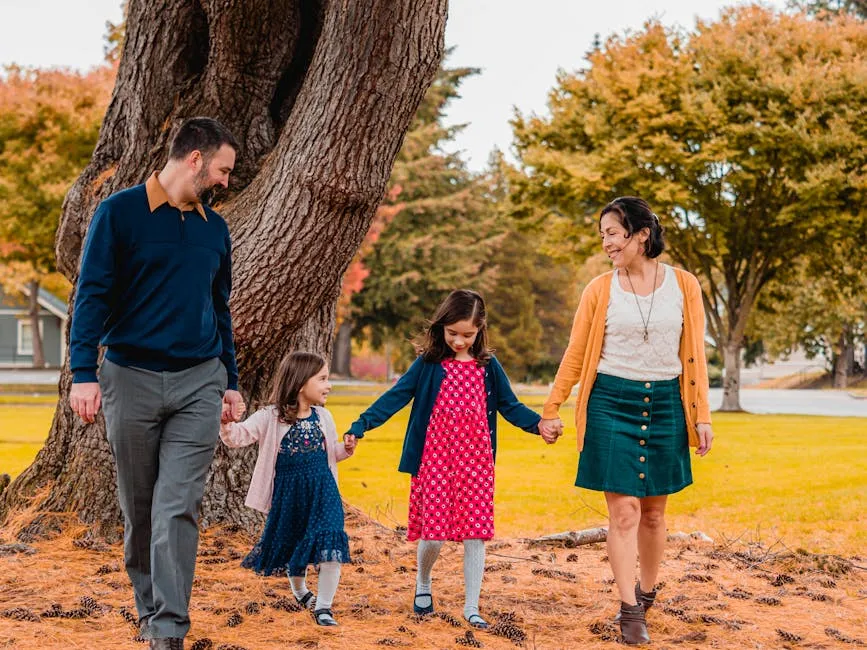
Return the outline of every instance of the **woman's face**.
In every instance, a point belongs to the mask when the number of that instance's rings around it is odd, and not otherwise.
[[[600,234],[602,241],[602,248],[616,268],[625,268],[643,253],[649,232],[645,228],[629,237],[626,229],[620,222],[616,214],[609,212],[603,216],[600,222]]]

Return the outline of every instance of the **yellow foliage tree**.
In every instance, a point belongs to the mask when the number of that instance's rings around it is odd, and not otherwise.
[[[561,73],[549,99],[550,116],[516,116],[514,128],[523,174],[515,182],[515,198],[521,217],[545,222],[545,230],[561,248],[570,245],[583,252],[598,245],[595,216],[600,207],[617,195],[640,195],[648,200],[663,220],[672,260],[701,276],[710,334],[723,354],[725,366],[723,410],[739,410],[740,353],[752,309],[769,281],[786,282],[804,259],[822,255],[831,242],[841,240],[864,220],[867,189],[867,56],[867,23],[846,15],[823,21],[752,6],[726,10],[715,24],[699,22],[693,33],[679,33],[652,21],[639,33],[611,39],[587,56],[587,67],[574,73]]]

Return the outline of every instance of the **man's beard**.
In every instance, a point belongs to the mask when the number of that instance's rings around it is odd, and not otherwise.
[[[213,198],[215,185],[208,185],[208,177],[207,168],[205,167],[195,176],[194,183],[195,191],[199,201],[208,206]]]

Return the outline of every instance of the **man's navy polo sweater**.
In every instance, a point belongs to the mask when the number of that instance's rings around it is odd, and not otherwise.
[[[84,248],[72,322],[70,348],[71,369],[76,383],[96,381],[98,344],[106,345],[106,358],[119,365],[158,371],[179,371],[219,356],[226,368],[229,389],[237,389],[237,370],[228,302],[231,288],[231,245],[228,227],[219,214],[205,206],[206,220],[196,211],[183,212],[165,202],[151,212],[146,185],[142,184],[116,193],[101,202],[90,224]]]

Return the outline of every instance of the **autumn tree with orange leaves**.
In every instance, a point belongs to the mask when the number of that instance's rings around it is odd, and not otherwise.
[[[5,78],[0,78],[0,243],[0,279],[7,293],[17,293],[22,284],[27,287],[33,334],[33,366],[45,366],[38,320],[39,309],[37,299],[39,289],[56,271],[54,242],[65,194],[89,160],[98,137],[101,122],[110,96],[115,74],[114,68],[105,66],[84,74],[61,70],[30,70],[18,67],[7,68]]]

